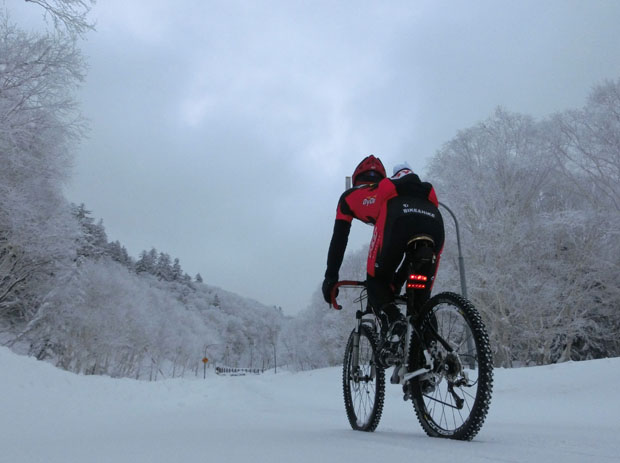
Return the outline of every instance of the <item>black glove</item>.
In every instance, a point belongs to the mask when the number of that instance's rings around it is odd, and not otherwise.
[[[331,304],[331,293],[333,288],[336,284],[337,282],[337,278],[336,280],[329,278],[326,277],[322,285],[322,291],[324,298],[327,303]],[[336,296],[338,295],[338,291],[336,291]]]

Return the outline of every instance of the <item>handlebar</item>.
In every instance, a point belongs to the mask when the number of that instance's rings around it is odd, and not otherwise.
[[[366,283],[367,282],[363,281],[344,280],[339,282],[332,288],[331,295],[331,303],[332,307],[336,310],[341,310],[342,306],[338,304],[336,298],[340,287],[366,287]]]

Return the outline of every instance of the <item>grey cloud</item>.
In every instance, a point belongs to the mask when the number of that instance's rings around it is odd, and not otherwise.
[[[84,112],[91,121],[92,133],[79,150],[74,179],[67,192],[71,201],[84,202],[105,222],[111,239],[120,239],[134,255],[151,245],[180,258],[185,270],[201,273],[207,282],[294,311],[307,303],[321,278],[337,200],[347,176],[364,154],[377,153],[388,166],[407,160],[417,170],[459,130],[486,118],[498,104],[539,117],[582,104],[592,84],[620,75],[620,34],[617,27],[620,3],[603,1],[438,2],[254,2],[204,1],[162,2],[99,2],[96,7],[99,31],[89,36],[83,47],[92,67],[82,92]],[[349,249],[357,249],[369,240],[370,228],[355,225]]]

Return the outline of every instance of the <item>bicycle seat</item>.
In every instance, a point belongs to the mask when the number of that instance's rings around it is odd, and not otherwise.
[[[426,234],[415,234],[407,243],[407,248],[408,250],[412,249],[416,249],[422,247],[427,247],[434,248],[435,244],[434,240],[430,235]]]
[[[410,238],[407,244],[406,251],[411,262],[417,264],[416,267],[425,264],[434,262],[436,257],[434,251],[435,247],[435,243],[432,237],[427,234],[417,234]]]

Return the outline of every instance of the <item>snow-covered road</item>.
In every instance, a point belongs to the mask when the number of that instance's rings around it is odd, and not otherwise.
[[[510,370],[496,370],[494,397],[485,426],[472,443],[428,438],[418,424],[411,403],[403,403],[398,386],[387,385],[386,403],[381,423],[375,433],[354,432],[348,425],[342,401],[340,369],[332,368],[300,373],[269,373],[259,376],[221,377],[211,374],[206,379],[190,378],[150,382],[74,375],[0,348],[0,461],[60,463],[87,462],[309,462],[316,463],[364,461],[389,462],[403,461],[440,462],[620,462],[620,398],[617,391],[620,383],[620,359],[612,359]]]

